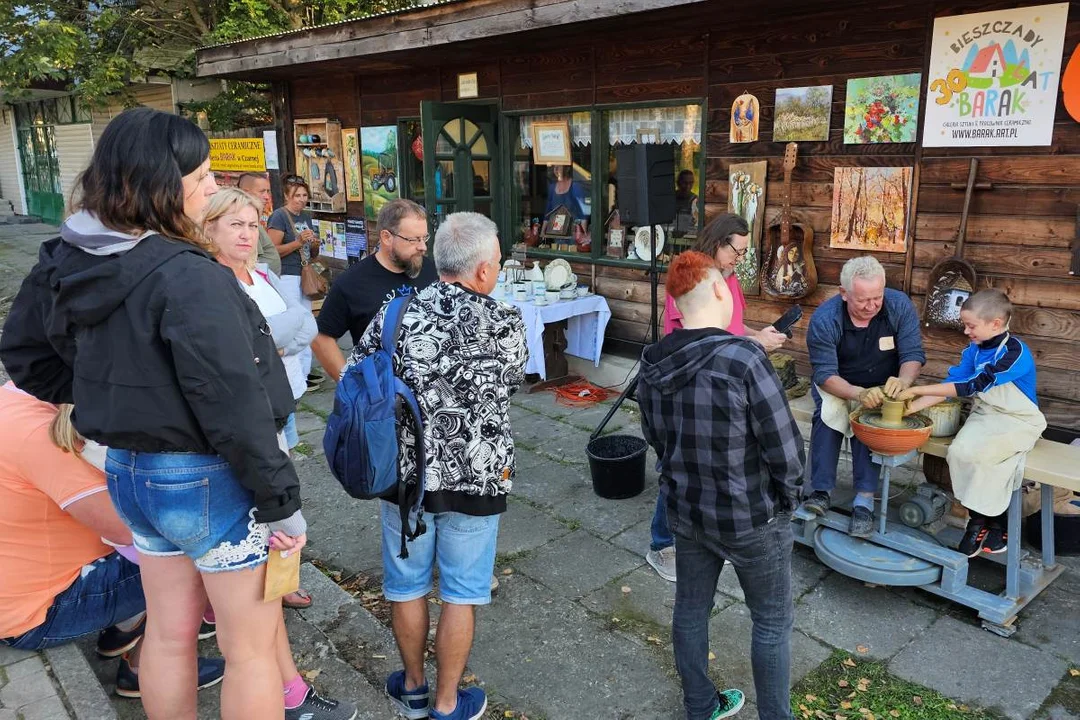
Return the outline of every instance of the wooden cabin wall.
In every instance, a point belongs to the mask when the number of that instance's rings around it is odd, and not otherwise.
[[[916,166],[909,236],[910,279],[906,271],[907,254],[877,254],[886,269],[889,286],[909,292],[921,314],[931,266],[953,253],[964,193],[950,187],[966,181],[969,156],[982,160],[977,181],[993,183],[993,190],[975,191],[964,252],[978,271],[981,285],[1004,288],[1017,306],[1012,329],[1028,343],[1037,359],[1041,405],[1051,424],[1080,431],[1080,307],[1080,279],[1068,276],[1069,245],[1077,230],[1076,214],[1080,198],[1080,128],[1059,105],[1053,147],[1041,148],[922,149],[919,144],[844,145],[843,132],[846,83],[849,78],[917,72],[927,73],[933,17],[1013,7],[1016,3],[979,0],[884,2],[837,10],[834,2],[808,2],[761,20],[753,4],[740,9],[716,0],[668,23],[633,21],[634,15],[598,27],[570,28],[557,40],[528,41],[528,34],[489,52],[474,51],[469,58],[447,52],[446,61],[431,68],[360,76],[332,82],[291,81],[294,116],[337,116],[344,124],[389,125],[401,117],[418,115],[421,100],[455,101],[457,73],[478,71],[481,98],[497,98],[506,111],[701,97],[708,103],[704,197],[707,218],[726,210],[730,164],[767,159],[766,226],[779,215],[784,144],[771,141],[776,88],[832,84],[833,108],[829,141],[799,143],[799,158],[793,174],[792,205],[798,219],[813,226],[820,286],[802,302],[805,312],[785,350],[796,358],[801,373],[809,373],[804,333],[814,308],[836,293],[841,265],[859,252],[829,248],[833,173],[840,166]],[[650,287],[644,270],[574,262],[575,272],[608,299],[612,314],[607,336],[640,342],[647,336]],[[744,92],[756,94],[762,108],[759,142],[733,145],[727,140],[731,101]],[[968,341],[960,333],[924,331],[929,377],[941,378]],[[749,297],[746,320],[754,328],[778,319],[788,305],[762,296]],[[1074,10],[1066,35],[1066,57],[1080,41],[1080,15]]]

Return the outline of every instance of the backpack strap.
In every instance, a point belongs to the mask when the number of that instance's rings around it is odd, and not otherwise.
[[[402,530],[399,558],[408,559],[407,540],[414,540],[426,532],[426,525],[423,520],[422,504],[426,466],[426,456],[423,437],[423,426],[419,407],[411,391],[400,378],[395,376],[395,391],[399,416],[403,410],[412,416],[417,431],[416,444],[416,468],[417,488],[413,502],[409,503],[409,488],[406,482],[398,482],[398,504]],[[395,352],[405,313],[413,299],[414,293],[409,295],[396,297],[388,303],[384,317],[380,340],[382,348],[392,356]],[[415,524],[411,529],[408,521],[411,508],[417,509],[417,519]]]

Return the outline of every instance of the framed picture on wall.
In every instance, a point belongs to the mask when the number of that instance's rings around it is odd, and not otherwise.
[[[363,189],[361,177],[360,146],[357,128],[348,128],[341,131],[345,164],[345,182],[347,201],[363,201]]]
[[[533,155],[534,163],[540,165],[568,165],[572,163],[569,125],[568,121],[544,121],[534,122],[532,126],[533,142]]]

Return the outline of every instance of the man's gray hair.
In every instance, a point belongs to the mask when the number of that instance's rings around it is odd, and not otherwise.
[[[491,260],[492,251],[491,242],[497,240],[498,229],[493,221],[481,214],[473,212],[457,212],[447,216],[439,226],[434,239],[434,260],[438,274],[450,277],[468,277],[482,264]]]
[[[867,255],[853,258],[847,261],[842,268],[840,275],[840,285],[847,291],[852,291],[856,279],[872,280],[880,278],[884,281],[886,276],[884,268],[875,257]]]

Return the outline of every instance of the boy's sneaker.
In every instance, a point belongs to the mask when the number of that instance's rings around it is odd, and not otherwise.
[[[483,690],[477,687],[471,687],[458,691],[457,703],[453,712],[448,714],[441,713],[432,708],[429,717],[433,720],[480,720],[483,716],[487,707],[486,695]]]
[[[856,506],[852,511],[849,535],[853,537],[866,538],[870,537],[874,531],[874,516],[872,511],[864,507]]]
[[[116,684],[115,691],[118,696],[126,698],[141,698],[138,674],[131,669],[127,655],[124,655],[117,669]],[[225,664],[225,659],[198,657],[198,689],[208,688],[221,682],[224,676]]]
[[[303,703],[295,708],[285,710],[285,720],[354,720],[357,714],[357,708],[351,703],[324,698],[317,693],[314,688],[309,685]]]
[[[975,557],[981,552],[988,534],[988,528],[982,523],[969,523],[964,535],[958,546],[957,550],[970,558]]]
[[[107,658],[114,658],[128,652],[136,646],[145,632],[146,621],[145,614],[136,627],[128,631],[124,631],[114,625],[100,632],[95,651],[101,656]]]
[[[818,490],[813,492],[802,504],[802,508],[817,516],[823,516],[827,513],[831,506],[831,498],[828,492]]]
[[[1007,533],[1005,529],[991,526],[987,528],[986,536],[982,546],[982,551],[988,554],[999,554],[1007,551]]]
[[[312,391],[317,390],[323,384],[325,377],[317,371],[313,370],[308,374],[306,381],[307,390]]]
[[[655,570],[660,577],[670,582],[676,582],[676,550],[674,546],[670,546],[657,550],[650,550],[646,556],[647,563]]]
[[[429,687],[426,682],[421,686],[412,690],[405,690],[405,670],[394,671],[387,679],[385,690],[396,710],[406,718],[410,720],[421,720],[429,717]]]
[[[718,693],[718,706],[708,720],[719,720],[730,717],[734,715],[741,710],[745,702],[745,697],[742,691],[735,689],[729,689]]]

